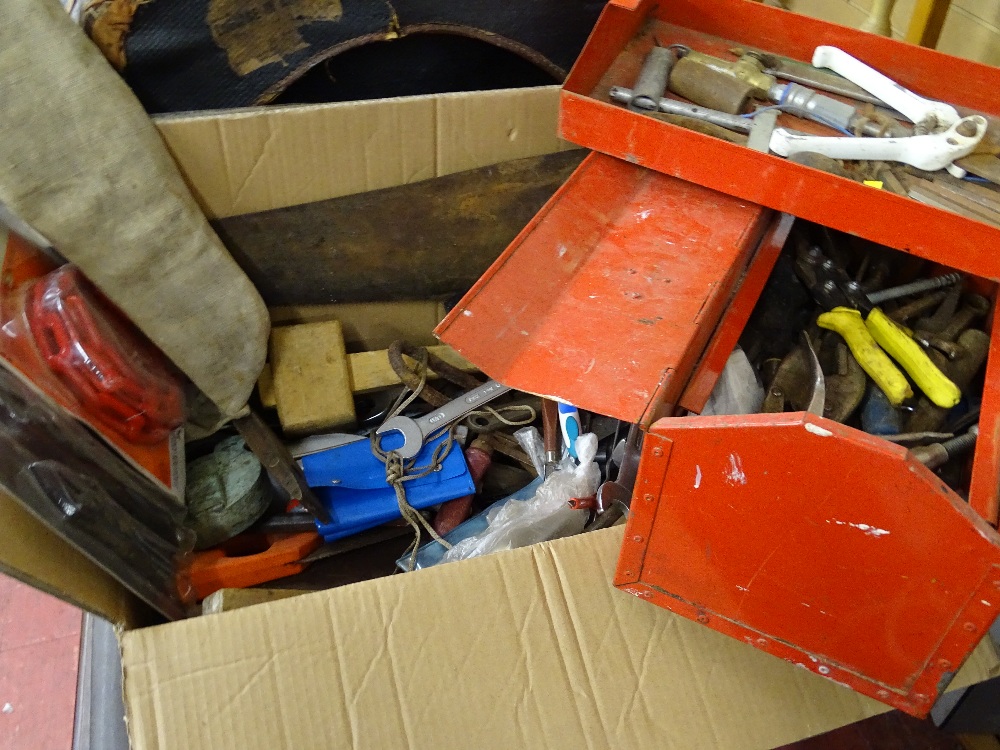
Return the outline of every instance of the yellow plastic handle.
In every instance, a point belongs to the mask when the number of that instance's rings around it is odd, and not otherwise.
[[[872,337],[910,376],[916,384],[935,405],[947,409],[956,405],[961,397],[960,389],[942,373],[921,347],[897,324],[876,307],[869,315],[865,324]]]
[[[879,346],[868,329],[859,311],[851,308],[837,307],[831,311],[820,315],[817,322],[820,327],[837,333],[844,339],[858,363],[883,391],[894,406],[899,406],[913,394],[908,381]]]

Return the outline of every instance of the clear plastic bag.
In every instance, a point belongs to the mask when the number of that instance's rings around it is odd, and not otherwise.
[[[764,390],[755,369],[741,348],[737,346],[730,356],[704,408],[701,412],[701,416],[753,414],[760,411],[765,395]]]
[[[487,512],[488,526],[484,531],[458,542],[442,556],[441,562],[451,562],[524,546],[581,532],[587,522],[589,511],[571,509],[568,504],[570,498],[592,496],[600,483],[600,470],[594,459],[597,449],[597,437],[590,432],[578,438],[577,447],[580,465],[569,457],[540,485],[532,498],[521,501],[504,501],[493,506]]]

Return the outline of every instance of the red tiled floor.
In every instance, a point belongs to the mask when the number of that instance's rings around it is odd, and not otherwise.
[[[0,574],[0,750],[71,750],[82,617],[80,610]]]

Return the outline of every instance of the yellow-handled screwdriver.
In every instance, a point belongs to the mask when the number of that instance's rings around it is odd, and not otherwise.
[[[932,402],[941,408],[951,408],[959,402],[961,395],[959,388],[945,376],[905,328],[897,324],[871,303],[861,286],[852,280],[817,248],[812,247],[798,259],[797,267],[819,303],[829,311],[818,316],[818,325],[841,335],[862,368],[884,392],[893,406],[898,406],[913,395],[909,382],[892,360],[896,362]]]

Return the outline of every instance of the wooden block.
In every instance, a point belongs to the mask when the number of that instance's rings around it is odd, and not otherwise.
[[[438,301],[429,301],[352,303],[272,307],[270,311],[272,325],[286,325],[337,320],[341,323],[345,345],[348,352],[365,352],[387,349],[395,340],[402,339],[414,345],[425,346],[438,344],[431,331],[443,318],[445,313],[444,304]]]
[[[350,376],[341,325],[337,320],[274,328],[271,337],[271,369],[279,418],[285,433],[300,434],[349,428],[354,426],[355,418]]]
[[[202,606],[202,615],[215,614],[300,595],[310,592],[298,590],[249,588],[245,589],[229,589],[220,589],[204,599]]]
[[[348,354],[353,393],[364,393],[400,384],[400,380],[390,365],[387,350]],[[449,346],[440,345],[428,347],[429,353],[460,369],[468,372],[477,371],[476,366],[467,361]],[[404,358],[412,367],[416,363],[404,354]],[[436,374],[430,371],[427,377],[436,378]]]
[[[972,174],[988,180],[993,183],[1000,185],[1000,159],[990,154],[983,154],[979,153],[965,157],[956,161],[956,164]]]
[[[266,408],[275,408],[277,403],[274,391],[273,377],[270,364],[266,362],[258,379],[258,392],[262,405]]]

